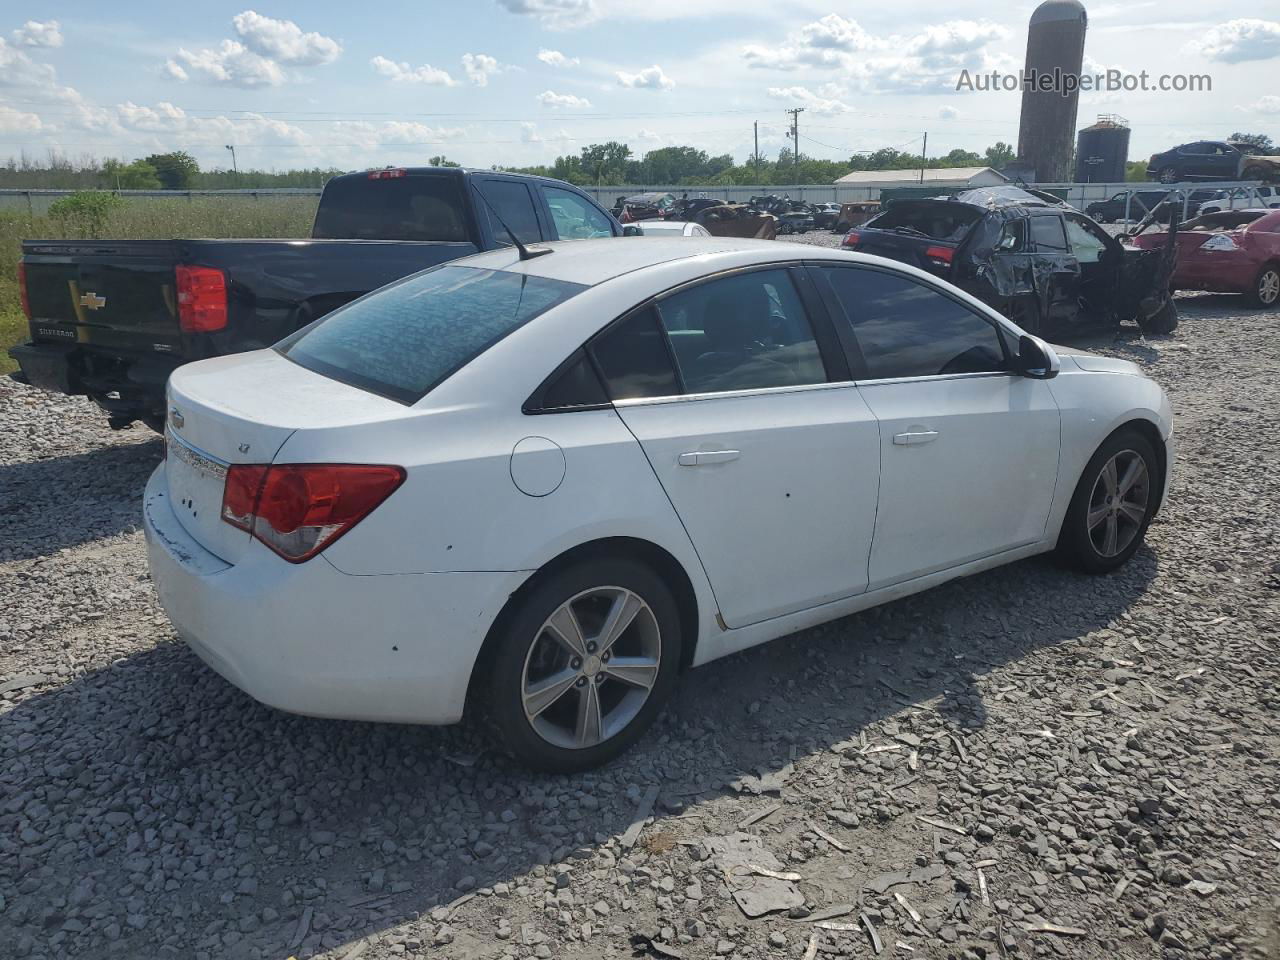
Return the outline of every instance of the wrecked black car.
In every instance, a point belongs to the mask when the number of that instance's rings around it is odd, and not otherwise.
[[[1115,327],[1132,319],[1147,333],[1170,333],[1177,325],[1177,312],[1169,290],[1174,265],[1173,248],[1145,251],[1121,244],[1094,221],[1047,194],[1033,194],[1015,187],[969,189],[949,198],[899,200],[862,226],[848,231],[843,247],[905,262],[942,277],[992,306],[1030,333],[1049,337]],[[1169,231],[1177,233],[1176,220]]]

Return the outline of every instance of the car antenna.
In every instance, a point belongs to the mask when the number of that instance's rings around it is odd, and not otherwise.
[[[554,252],[551,248],[543,247],[528,248],[517,237],[514,232],[501,217],[493,206],[481,192],[479,194],[492,215],[504,229],[518,251],[520,261],[526,261],[541,256],[550,254]]]

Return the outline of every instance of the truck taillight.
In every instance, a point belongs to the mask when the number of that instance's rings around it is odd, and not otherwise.
[[[18,278],[21,306],[23,312],[27,319],[31,320],[31,311],[28,291],[26,269],[25,262],[19,260],[18,267]]]
[[[296,464],[266,465],[234,464],[229,467],[225,482],[221,516],[224,521],[251,534],[290,563],[301,563],[315,556],[356,525],[402,484],[407,474],[399,466],[338,464]]]
[[[842,242],[843,246],[855,248],[859,245],[861,238],[861,232],[855,229],[851,229],[846,234]]]
[[[925,255],[934,266],[950,266],[952,263],[954,252],[952,248],[941,246],[928,246],[925,251]]]
[[[393,179],[397,179],[405,177],[407,172],[406,169],[396,168],[371,171],[367,177],[372,180]]]
[[[210,267],[179,265],[176,269],[177,293],[179,324],[182,331],[188,333],[205,333],[224,329],[228,321],[227,293],[226,276],[222,270]]]

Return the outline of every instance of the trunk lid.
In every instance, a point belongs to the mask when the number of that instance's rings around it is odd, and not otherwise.
[[[36,341],[65,343],[71,341],[141,353],[180,353],[181,344],[174,268],[180,257],[177,243],[168,240],[36,241],[22,245],[31,315],[31,334]]]
[[[252,548],[250,534],[221,520],[221,508],[227,469],[237,463],[271,464],[287,439],[298,429],[352,425],[404,416],[409,407],[311,372],[269,349],[188,364],[175,371],[169,381],[168,394],[166,475],[171,506],[187,533],[220,559],[235,564]]]

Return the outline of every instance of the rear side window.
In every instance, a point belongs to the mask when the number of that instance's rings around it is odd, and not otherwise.
[[[482,215],[488,218],[493,238],[499,246],[511,246],[508,227],[522,243],[532,243],[543,239],[537,217],[533,197],[524,181],[476,180],[476,188],[483,199],[479,205],[482,209]]]
[[[520,326],[585,289],[582,285],[510,272],[447,265],[420,273],[362,298],[326,316],[278,344],[277,349],[293,361],[322,375],[411,405],[439,383]]]
[[[592,343],[591,350],[602,372],[611,400],[619,400],[680,395],[681,391],[665,338],[652,308],[646,308],[624,318],[601,333]]]
[[[1031,234],[1038,250],[1042,252],[1057,252],[1066,253],[1068,249],[1062,222],[1057,216],[1051,215],[1031,217]]]
[[[1003,344],[994,324],[967,307],[908,277],[874,270],[832,267],[820,269],[851,327],[871,379],[884,379],[1002,371],[1008,368]]]
[[[470,242],[460,180],[452,176],[408,175],[394,178],[359,176],[339,177],[329,181],[322,195],[312,234],[316,239],[372,239],[418,241]]]

